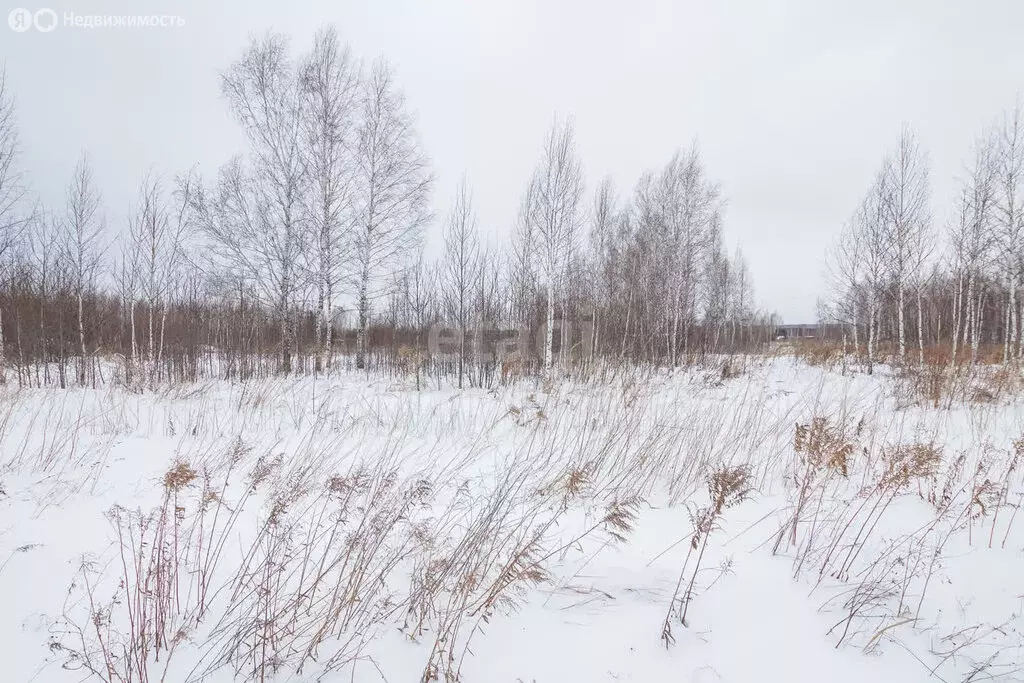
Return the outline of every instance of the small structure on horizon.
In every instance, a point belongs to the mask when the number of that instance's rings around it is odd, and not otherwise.
[[[779,325],[776,329],[776,340],[809,339],[813,339],[820,336],[820,326],[817,324],[796,324],[794,325]]]

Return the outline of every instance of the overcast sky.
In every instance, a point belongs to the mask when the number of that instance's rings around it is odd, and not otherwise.
[[[17,98],[25,166],[42,201],[57,204],[81,150],[91,153],[112,228],[119,228],[143,172],[150,167],[172,174],[197,163],[207,179],[233,154],[244,151],[243,139],[219,94],[217,73],[237,57],[251,35],[271,29],[291,35],[297,52],[306,48],[316,27],[331,22],[365,62],[384,55],[394,66],[437,176],[433,206],[443,216],[462,173],[472,184],[481,226],[488,235],[507,235],[546,131],[556,116],[573,115],[590,190],[606,174],[628,195],[642,170],[663,165],[677,148],[698,140],[711,176],[720,181],[728,201],[724,225],[729,248],[741,245],[753,273],[758,302],[791,322],[812,321],[817,297],[824,294],[823,255],[906,121],[916,129],[932,160],[935,223],[942,229],[951,214],[957,181],[974,138],[1024,91],[1024,0],[784,1],[596,0],[383,0],[303,2],[180,0],[173,2],[79,0],[44,4],[7,0],[4,16],[15,7],[87,14],[174,14],[185,20],[181,28],[57,28],[50,33],[14,32],[0,24],[0,55]]]

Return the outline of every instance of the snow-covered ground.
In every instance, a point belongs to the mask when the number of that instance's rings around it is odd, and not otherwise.
[[[963,403],[941,410],[898,402],[885,372],[847,376],[782,358],[751,360],[737,378],[710,369],[672,374],[613,373],[587,383],[519,384],[494,390],[427,389],[360,375],[174,387],[153,394],[123,390],[7,390],[0,397],[0,640],[8,681],[392,681],[713,681],[1024,680],[1024,519],[1015,519],[1023,490],[1024,404],[1015,400]]]

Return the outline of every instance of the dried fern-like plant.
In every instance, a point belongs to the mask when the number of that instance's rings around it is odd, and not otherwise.
[[[662,627],[661,638],[667,648],[675,643],[672,627],[673,615],[678,614],[681,625],[688,627],[687,616],[689,605],[692,599],[695,583],[711,532],[718,528],[719,521],[725,511],[741,503],[748,498],[753,489],[753,479],[749,465],[732,466],[724,465],[709,476],[707,482],[710,503],[690,514],[694,529],[687,554],[681,569],[677,583]],[[695,563],[686,590],[680,598],[680,591],[686,574],[689,561],[696,551]]]
[[[790,477],[796,492],[792,515],[778,532],[773,552],[778,552],[788,529],[790,547],[797,544],[798,525],[815,490],[823,491],[826,484],[834,475],[848,476],[852,463],[852,457],[857,447],[852,437],[857,437],[863,428],[863,421],[857,424],[849,437],[846,429],[839,425],[832,424],[828,417],[815,417],[809,424],[796,424],[793,446],[795,457],[793,472]]]

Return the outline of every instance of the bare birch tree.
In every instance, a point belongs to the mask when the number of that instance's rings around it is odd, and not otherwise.
[[[1004,343],[1004,363],[1020,355],[1021,330],[1017,307],[1017,283],[1020,276],[1019,263],[1024,253],[1024,111],[1019,100],[1012,111],[1004,116],[1000,133],[998,153],[998,184],[999,196],[995,211],[1000,256],[1007,290]]]
[[[732,273],[733,305],[730,317],[733,328],[732,341],[733,349],[737,343],[737,331],[739,335],[738,343],[743,343],[744,326],[749,325],[752,313],[752,307],[753,285],[746,259],[741,248],[737,246],[732,261]]]
[[[546,373],[551,374],[553,361],[553,338],[555,323],[555,298],[557,289],[572,256],[579,222],[579,205],[583,192],[583,178],[581,164],[576,153],[572,122],[555,124],[548,134],[541,159],[535,171],[528,194],[532,201],[528,210],[530,227],[537,233],[540,261],[546,292],[546,320],[543,365]]]
[[[0,264],[6,265],[9,251],[18,242],[25,227],[33,215],[32,207],[25,206],[27,193],[24,176],[18,164],[20,150],[14,98],[7,87],[6,70],[0,64]],[[0,308],[0,382],[4,381],[3,371],[6,361],[2,308]]]
[[[46,328],[46,308],[56,297],[57,286],[61,264],[62,226],[58,217],[48,212],[35,212],[28,234],[28,258],[34,272],[37,290],[39,295],[39,306],[38,310],[40,354],[43,362],[43,380],[48,386],[50,382],[50,365],[49,361],[50,343]]]
[[[172,197],[173,204],[169,204],[164,185],[159,177],[151,173],[144,177],[140,186],[136,207],[129,221],[129,235],[131,255],[124,267],[131,266],[132,283],[137,278],[139,290],[146,306],[146,381],[152,385],[162,356],[170,291],[183,260],[185,243],[190,224],[189,207],[196,182],[193,172],[178,177]],[[135,323],[135,300],[130,303],[133,360],[136,354]]]
[[[358,93],[358,68],[348,46],[341,46],[336,30],[330,26],[316,34],[312,51],[304,60],[301,70],[303,101],[306,112],[305,127],[307,166],[310,184],[308,217],[313,245],[309,259],[317,293],[317,318],[316,335],[319,352],[317,358],[317,367],[330,366],[333,329],[331,320],[335,299],[341,288],[351,248],[352,210],[353,154],[356,97]]]
[[[252,41],[239,60],[221,75],[221,89],[233,114],[245,130],[250,143],[249,168],[244,170],[238,159],[228,166],[221,179],[227,183],[220,194],[234,203],[239,215],[232,218],[221,211],[220,221],[206,221],[204,228],[217,247],[235,262],[236,267],[249,272],[271,298],[280,326],[282,372],[290,372],[295,344],[293,307],[301,286],[300,260],[306,245],[303,203],[307,180],[306,159],[303,153],[304,111],[300,80],[288,55],[288,42],[283,36],[271,34]],[[216,212],[208,208],[199,214],[211,219]]]
[[[517,218],[512,236],[510,272],[511,302],[511,318],[520,325],[529,325],[537,292],[537,239],[533,224],[534,186],[531,181],[521,201]]]
[[[889,275],[896,289],[897,305],[897,328],[900,360],[906,359],[906,334],[905,315],[907,290],[920,280],[925,260],[922,250],[929,242],[928,235],[931,220],[929,208],[930,194],[929,177],[927,161],[913,132],[905,126],[895,152],[887,160],[883,171],[887,177],[887,192],[884,207],[886,236],[888,244],[888,265]]]
[[[879,322],[882,292],[884,288],[889,267],[889,244],[886,228],[886,203],[889,197],[888,175],[884,170],[877,175],[873,185],[854,218],[859,244],[858,249],[863,260],[863,275],[868,312],[867,329],[867,352],[868,373],[872,374],[875,361],[875,354],[879,333]]]
[[[85,326],[85,298],[93,288],[102,256],[102,244],[105,222],[101,209],[101,197],[95,182],[88,154],[83,154],[76,166],[66,194],[66,201],[62,229],[62,252],[69,274],[77,308],[77,322],[80,352],[78,371],[78,383],[83,386],[87,383],[88,361]]]
[[[615,188],[611,179],[606,177],[599,185],[595,193],[591,218],[590,245],[594,286],[595,311],[592,330],[591,350],[594,355],[598,353],[601,340],[600,333],[602,322],[597,311],[609,309],[612,301],[615,282],[615,263],[617,259],[617,239],[618,223],[620,219]]]
[[[356,366],[365,368],[372,303],[386,291],[386,286],[408,261],[407,257],[420,241],[422,228],[429,218],[428,198],[432,180],[427,159],[421,150],[413,126],[412,118],[406,110],[403,95],[396,89],[390,67],[381,60],[374,65],[370,75],[362,85],[359,100],[359,120],[356,133],[354,193],[355,209],[353,244],[356,272],[358,321]]]
[[[830,307],[844,328],[844,347],[848,336],[847,329],[853,338],[854,355],[859,356],[859,340],[860,308],[864,284],[864,270],[863,255],[865,246],[862,219],[859,215],[844,226],[835,245],[826,256],[826,267],[834,297]]]
[[[406,305],[409,311],[411,318],[410,322],[416,331],[415,347],[419,350],[422,340],[422,336],[431,321],[432,310],[435,305],[435,294],[437,287],[436,272],[425,263],[421,250],[412,266],[404,275]],[[414,360],[417,386],[417,390],[421,390],[422,384],[421,372],[424,360],[418,353]]]
[[[459,186],[453,207],[449,215],[444,234],[443,291],[448,317],[456,323],[459,334],[458,385],[462,389],[465,369],[467,335],[471,318],[473,289],[481,272],[481,257],[476,218],[472,206],[472,196],[464,178]]]
[[[955,363],[959,342],[970,343],[972,363],[977,359],[981,336],[982,298],[985,285],[983,275],[992,259],[995,243],[995,210],[998,197],[998,170],[995,138],[991,133],[978,139],[975,144],[974,159],[961,192],[958,220],[954,223],[950,240],[953,252],[953,265],[956,281],[954,312],[954,327],[952,341],[953,363]]]
[[[673,366],[678,364],[680,354],[687,351],[690,327],[694,323],[697,302],[699,295],[698,281],[703,274],[716,269],[712,262],[720,258],[720,192],[717,185],[706,180],[697,145],[694,143],[686,153],[677,152],[663,171],[660,178],[660,220],[664,233],[665,281],[669,284],[667,318],[668,358]]]
[[[129,210],[127,235],[122,239],[119,260],[114,273],[114,277],[121,300],[123,310],[127,312],[127,324],[129,332],[129,349],[126,358],[126,382],[135,383],[135,373],[139,363],[139,346],[137,336],[136,311],[138,300],[138,289],[141,267],[142,250],[139,238],[144,221],[142,217],[143,209],[133,206]]]
[[[0,64],[0,255],[6,252],[15,242],[32,214],[31,207],[26,206],[27,191],[25,177],[19,166],[20,149],[19,144],[19,133],[16,118],[15,101],[7,86],[6,72]]]

